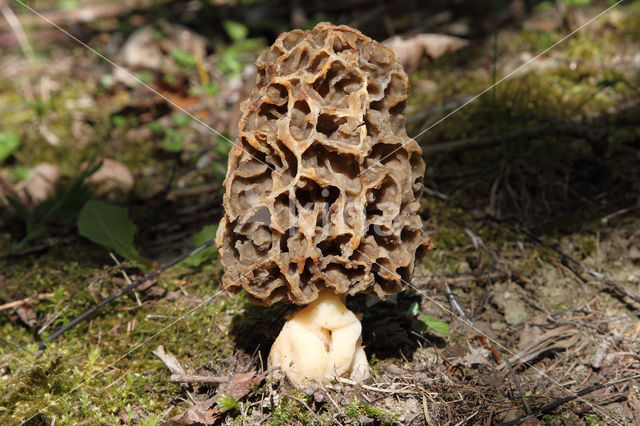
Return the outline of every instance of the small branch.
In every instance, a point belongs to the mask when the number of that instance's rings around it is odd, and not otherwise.
[[[23,299],[10,302],[0,305],[0,311],[18,307],[32,302],[49,298],[53,297],[55,293],[43,293],[35,296],[31,296]]]
[[[174,383],[186,383],[209,384],[219,384],[224,383],[229,381],[231,379],[229,377],[221,376],[197,375],[183,374],[172,374],[167,381]]]
[[[460,317],[464,318],[470,325],[474,324],[472,319],[467,315],[465,311],[462,307],[457,301],[449,285],[446,283],[446,290],[448,299],[450,304]]]
[[[96,305],[92,307],[75,318],[66,325],[61,327],[39,343],[39,349],[45,349],[47,342],[51,342],[82,321],[98,311],[105,306],[117,298],[130,292],[144,283],[155,277],[167,269],[179,263],[183,260],[209,247],[214,245],[215,241],[211,240],[167,262],[148,274],[135,281],[131,284],[119,290],[110,296],[104,299]]]
[[[530,414],[522,416],[516,419],[501,424],[500,426],[508,426],[520,424],[527,420],[544,414],[566,403],[598,390],[626,382],[640,379],[640,375],[636,375],[630,377],[602,384],[597,383],[581,390],[567,397],[561,398],[536,410]]]
[[[300,403],[312,414],[314,418],[320,425],[324,424],[324,423],[320,417],[310,408],[306,402],[300,399],[289,394],[285,394],[285,396],[296,401]]]
[[[14,34],[23,52],[31,64],[35,64],[35,55],[27,36],[19,20],[9,5],[0,1],[0,10]]]
[[[29,355],[35,356],[36,354],[25,348],[15,343],[10,341],[3,338],[0,338],[0,342],[1,341],[7,344],[25,352],[31,354]]]
[[[510,363],[507,358],[505,358],[505,362],[508,369],[510,375],[522,400],[526,410],[526,412],[529,416],[531,414],[531,410],[525,397],[522,391],[519,381],[514,372]]]

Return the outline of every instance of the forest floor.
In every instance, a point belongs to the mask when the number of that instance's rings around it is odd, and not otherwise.
[[[418,10],[411,19],[401,6],[390,13],[381,2],[349,2],[330,10],[296,9],[288,19],[276,14],[291,2],[245,4],[232,2],[135,2],[33,1],[28,4],[86,44],[82,46],[17,2],[8,2],[23,24],[17,27],[1,1],[0,46],[0,413],[1,423],[52,424],[420,424],[640,424],[640,27],[640,2],[625,2],[589,23],[611,3],[598,1],[543,2],[531,9],[521,0],[481,17],[475,10]],[[227,156],[239,116],[238,103],[250,92],[254,79],[252,63],[280,31],[328,19],[354,25],[381,40],[396,31],[455,33],[471,41],[466,48],[434,60],[425,57],[411,74],[406,130],[422,145],[427,166],[421,216],[436,247],[428,252],[407,290],[383,302],[365,295],[347,300],[352,311],[363,314],[363,341],[373,376],[362,385],[343,380],[327,385],[295,390],[278,371],[266,371],[266,355],[292,306],[257,307],[243,294],[221,292],[221,264],[213,247],[184,260],[113,301],[54,340],[50,334],[109,295],[198,244],[211,240],[222,214],[221,204]],[[103,57],[125,63],[127,42],[135,57],[146,61],[133,67],[137,81],[119,71]],[[109,206],[119,206],[101,236],[90,230]],[[103,159],[111,178],[88,177],[91,166]],[[49,164],[49,180],[28,180],[38,165]],[[169,380],[173,372],[190,376],[182,381]],[[32,198],[21,196],[29,183]],[[97,19],[85,22],[89,10]]]

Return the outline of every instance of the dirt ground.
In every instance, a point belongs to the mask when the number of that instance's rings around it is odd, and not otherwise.
[[[331,5],[322,2],[148,1],[114,2],[41,0],[27,3],[47,20],[17,2],[0,3],[0,371],[0,424],[404,424],[408,425],[519,424],[575,425],[640,424],[640,29],[640,3],[628,1],[491,2],[486,8],[467,1],[419,6],[413,2],[346,1]],[[408,133],[422,145],[427,168],[420,216],[436,247],[428,252],[406,291],[382,301],[363,294],[346,302],[362,318],[363,341],[373,376],[361,385],[344,378],[328,385],[296,389],[279,372],[266,369],[268,351],[293,306],[253,306],[244,293],[228,294],[221,288],[221,264],[214,248],[175,263],[175,257],[210,240],[223,213],[221,204],[227,156],[239,116],[239,102],[248,95],[256,77],[252,63],[280,32],[324,20],[351,25],[381,41],[395,34],[439,33],[462,37],[469,44],[437,58],[419,55],[409,72],[411,88],[405,113]],[[91,199],[127,209],[107,235],[126,235],[112,247],[97,237],[87,237],[81,223]],[[112,301],[55,339],[53,332],[137,279],[143,285]],[[102,160],[109,177],[89,176],[92,165]],[[29,179],[35,169],[50,172],[45,180]],[[129,66],[132,76],[118,70],[115,64]],[[161,274],[145,276],[159,266]]]

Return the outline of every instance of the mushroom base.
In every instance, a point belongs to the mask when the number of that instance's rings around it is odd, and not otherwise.
[[[269,367],[279,367],[295,386],[303,386],[311,380],[322,383],[326,383],[338,377],[348,376],[352,380],[361,381],[369,377],[369,367],[361,341],[361,325],[357,316],[346,307],[342,298],[330,291],[325,290],[311,304],[291,315],[271,348],[268,360]]]

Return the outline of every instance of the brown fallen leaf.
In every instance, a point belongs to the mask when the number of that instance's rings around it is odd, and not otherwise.
[[[29,304],[24,304],[16,308],[16,312],[19,318],[30,328],[35,328],[37,325],[37,316]]]
[[[489,364],[488,360],[490,355],[490,351],[485,348],[480,346],[474,347],[469,345],[469,352],[463,357],[458,358],[453,360],[453,364],[457,366],[461,365],[470,368],[476,365],[487,365]]]
[[[541,336],[535,341],[520,351],[508,360],[514,367],[520,363],[529,362],[537,358],[542,354],[551,351],[558,351],[565,350],[577,343],[580,337],[579,331],[574,327],[570,325],[560,326],[547,332]],[[506,363],[504,362],[497,367],[500,371],[506,367]]]
[[[47,163],[41,163],[32,168],[27,179],[15,185],[15,189],[22,201],[28,204],[33,205],[43,201],[52,196],[55,192],[55,185],[61,176],[60,170],[57,166]]]
[[[162,424],[169,426],[200,424],[204,424],[209,425],[215,423],[219,416],[223,415],[216,404],[217,400],[224,394],[234,398],[237,401],[245,397],[251,391],[251,387],[263,379],[263,375],[256,375],[256,371],[252,371],[245,373],[240,373],[235,375],[229,380],[219,386],[215,396],[204,401],[198,401],[181,414]]]
[[[169,72],[178,69],[171,56],[171,52],[175,50],[189,51],[195,58],[200,59],[204,58],[206,54],[206,39],[183,26],[164,22],[159,25],[164,37],[158,40],[156,27],[150,26],[143,27],[135,31],[127,40],[117,55],[118,61],[124,67],[118,67],[114,70],[113,79],[129,86],[138,86],[138,80],[124,69],[135,70],[145,69],[160,72]]]
[[[224,384],[220,385],[218,393],[225,393],[237,400],[241,399],[251,391],[251,387],[262,380],[261,376],[256,376],[254,371],[246,373],[241,373],[234,375],[230,381]]]
[[[206,401],[198,402],[190,407],[183,413],[170,419],[162,424],[164,426],[177,426],[199,424],[209,425],[214,424],[221,413],[219,412],[218,408],[215,404],[216,396]],[[207,408],[213,406],[213,408]]]
[[[392,50],[407,72],[412,72],[418,69],[419,62],[425,54],[433,59],[437,59],[445,54],[459,50],[468,45],[468,41],[462,38],[441,34],[422,33],[408,38],[404,38],[400,36],[395,36],[389,39],[385,40],[382,44]]]
[[[175,356],[171,352],[166,352],[163,346],[159,345],[152,353],[158,357],[165,365],[169,369],[172,374],[179,374],[183,375],[186,374],[185,371]]]
[[[102,159],[102,165],[99,170],[86,179],[87,182],[96,184],[97,189],[96,189],[99,194],[105,194],[114,191],[118,191],[125,194],[132,190],[134,183],[134,177],[125,165],[115,160],[108,158]],[[82,166],[86,168],[86,164]]]

